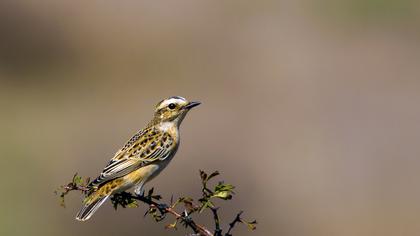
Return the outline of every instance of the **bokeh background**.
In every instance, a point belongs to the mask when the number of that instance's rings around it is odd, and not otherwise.
[[[187,231],[182,228],[175,232],[168,232],[149,218],[142,218],[145,208],[114,211],[109,203],[102,207],[90,222],[80,223],[73,219],[80,206],[81,197],[75,193],[67,197],[67,208],[61,208],[53,192],[58,186],[67,182],[75,172],[85,176],[96,176],[119,147],[151,118],[154,105],[163,98],[176,95],[203,102],[202,106],[192,111],[182,125],[182,144],[177,156],[168,168],[148,186],[153,186],[168,200],[172,194],[199,196],[198,169],[220,170],[223,179],[237,186],[233,202],[222,203],[222,219],[227,223],[239,209],[245,210],[244,217],[259,220],[258,230],[250,233],[245,226],[236,228],[236,235],[328,236],[420,235],[420,9],[418,0],[370,0],[196,1],[57,1],[53,0],[35,1],[2,0],[0,4],[0,145],[2,160],[1,178],[0,235],[185,235]],[[204,214],[198,221],[205,224],[211,223]]]

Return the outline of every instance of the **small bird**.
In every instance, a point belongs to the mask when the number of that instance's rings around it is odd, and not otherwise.
[[[97,178],[90,182],[88,186],[91,190],[83,201],[83,205],[76,217],[77,221],[87,221],[111,195],[127,190],[134,187],[134,193],[138,195],[143,195],[145,183],[157,176],[168,164],[174,156],[178,148],[180,140],[179,127],[181,123],[190,109],[199,105],[201,102],[189,102],[184,97],[174,96],[161,101],[156,106],[153,118],[146,127],[135,134],[115,155],[109,162],[102,172]]]

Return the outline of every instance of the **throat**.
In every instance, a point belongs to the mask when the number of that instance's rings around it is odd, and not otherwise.
[[[167,133],[174,139],[177,144],[179,141],[179,131],[177,123],[173,122],[162,122],[162,123],[158,125],[158,130],[159,128],[162,132]]]
[[[160,128],[163,132],[167,132],[171,134],[175,134],[177,132],[178,128],[177,124],[175,123],[177,122],[173,122],[167,121],[169,122],[162,122],[159,126],[159,130]]]

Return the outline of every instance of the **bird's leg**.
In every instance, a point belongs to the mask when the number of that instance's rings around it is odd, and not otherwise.
[[[137,196],[137,197],[143,201],[148,202],[150,203],[148,204],[153,204],[154,206],[161,214],[162,219],[164,218],[166,213],[167,213],[169,207],[167,204],[154,202],[153,203],[152,196],[146,196],[144,195],[145,189],[144,190],[144,185],[142,182],[135,186],[134,192]]]
[[[135,187],[134,192],[138,197],[144,197],[144,191],[145,193],[144,186],[143,182],[142,182],[140,183]]]

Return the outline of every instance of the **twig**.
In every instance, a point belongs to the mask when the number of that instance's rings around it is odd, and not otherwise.
[[[138,196],[128,192],[115,193],[110,199],[116,210],[119,205],[124,208],[129,207],[137,207],[137,200],[150,206],[145,215],[149,214],[154,218],[156,222],[163,220],[168,213],[172,215],[176,218],[175,222],[166,226],[166,228],[176,228],[177,223],[180,222],[187,228],[189,227],[194,233],[190,235],[199,236],[232,236],[231,232],[238,222],[246,224],[251,230],[255,230],[256,220],[249,222],[241,218],[242,211],[238,213],[234,219],[229,225],[227,232],[223,235],[220,219],[218,213],[219,208],[214,205],[214,199],[230,200],[232,197],[234,186],[221,181],[213,187],[209,188],[207,185],[208,181],[219,174],[218,170],[208,175],[208,174],[200,170],[200,175],[202,182],[202,198],[198,199],[198,206],[192,198],[188,197],[180,197],[175,203],[171,196],[170,206],[163,203],[159,203],[161,199],[161,195],[153,195],[153,187],[148,191],[148,195]],[[72,181],[66,185],[60,187],[55,193],[60,196],[62,206],[65,208],[64,199],[67,194],[72,191],[79,191],[86,195],[88,195],[95,191],[89,184],[91,180],[88,178],[84,179],[76,174],[73,177]],[[194,213],[199,213],[208,208],[212,211],[214,223],[214,233],[204,226],[196,223],[190,215]],[[185,209],[181,214],[174,209],[178,203],[184,203]]]
[[[233,236],[230,233],[231,231],[234,227],[236,223],[241,222],[242,222],[241,217],[241,213],[242,215],[243,211],[240,211],[236,216],[234,220],[229,224],[229,228],[226,234],[224,235],[227,236]]]
[[[66,186],[64,186],[65,193],[67,193],[71,191],[75,190],[83,192],[87,192],[91,190],[90,189],[86,187],[82,186],[78,186],[70,184]]]
[[[184,221],[188,227],[189,226],[194,232],[194,233],[198,234],[201,236],[214,236],[208,229],[203,226],[196,223],[185,213],[181,214],[177,212],[171,207],[168,206],[164,204],[160,204],[154,201],[150,198],[142,196],[133,196],[132,198],[143,202],[147,204],[151,207],[157,208],[162,214],[169,213],[175,216],[176,219],[180,219]]]
[[[220,219],[218,215],[218,209],[220,208],[216,207],[212,207],[210,208],[213,214],[213,218],[215,223],[215,229],[214,236],[222,236],[222,229],[220,227]]]

